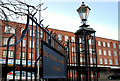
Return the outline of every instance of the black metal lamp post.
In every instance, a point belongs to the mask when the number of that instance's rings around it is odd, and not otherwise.
[[[89,25],[86,25],[86,23],[89,13],[91,9],[82,2],[82,4],[77,10],[78,13],[80,17],[83,24],[83,25],[80,26],[79,30],[77,30],[75,34],[76,40],[75,39],[76,45],[76,52],[77,66],[78,64],[77,71],[77,81],[81,81],[82,79],[81,80],[81,75],[84,75],[85,76],[84,80],[87,81],[92,81],[91,74],[92,72],[92,74],[95,78],[92,80],[97,81],[98,81],[97,68],[97,58],[96,49],[96,45],[95,32],[96,32],[93,28],[89,28]],[[91,43],[90,41],[91,39]],[[82,59],[82,63],[81,61]]]

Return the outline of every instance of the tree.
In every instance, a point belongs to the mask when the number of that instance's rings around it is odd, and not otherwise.
[[[35,6],[31,5],[26,2],[21,0],[22,1],[18,0],[0,0],[0,19],[2,20],[2,24],[3,23],[8,26],[9,26],[8,21],[14,21],[12,22],[19,20],[19,19],[24,20],[26,19],[26,15],[31,15],[31,16],[35,15],[38,11],[41,11],[40,8],[43,4],[44,3],[40,4],[39,4]]]

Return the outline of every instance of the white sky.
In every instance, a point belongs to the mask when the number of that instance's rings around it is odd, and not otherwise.
[[[86,24],[89,24],[91,28],[95,29],[96,31],[96,36],[111,39],[118,40],[118,9],[117,5],[116,5],[119,0],[41,0],[43,4],[43,1],[44,3],[44,5],[42,7],[42,9],[46,7],[49,7],[46,10],[41,12],[42,16],[42,17],[40,18],[45,20],[42,22],[44,25],[45,26],[50,25],[49,28],[51,28],[61,30],[69,31],[74,32],[78,30],[81,23],[78,13],[77,14],[76,9],[80,6],[82,1],[85,1],[85,4],[89,6],[91,9],[91,11],[88,18],[88,23]],[[33,0],[28,3],[33,4],[35,5],[38,4],[40,0]],[[39,19],[39,15],[37,13],[36,17]],[[25,23],[26,23],[25,19],[24,22]],[[109,3],[110,2],[112,3]],[[115,2],[117,3],[114,3]]]

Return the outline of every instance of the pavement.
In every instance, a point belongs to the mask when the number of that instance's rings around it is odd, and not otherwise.
[[[102,79],[97,80],[100,81],[120,81],[120,80],[114,80]]]

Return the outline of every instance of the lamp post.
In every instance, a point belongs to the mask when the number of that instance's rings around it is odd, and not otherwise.
[[[86,81],[90,81],[92,80],[91,77],[91,72],[94,78],[95,76],[94,81],[98,81],[97,68],[97,61],[96,46],[95,32],[97,32],[92,28],[88,27],[91,25],[86,25],[86,22],[88,18],[89,13],[91,9],[82,2],[82,4],[77,10],[78,13],[83,24],[80,27],[75,33],[76,50],[77,52],[76,51],[77,66],[78,64],[77,71],[77,81],[81,81],[81,75],[84,75],[85,76],[84,80]],[[92,52],[90,54],[90,48]],[[79,60],[83,60],[82,62]]]
[[[86,22],[88,18],[90,10],[91,10],[89,7],[84,4],[84,2],[82,2],[82,4],[77,10],[78,13],[82,21],[83,25],[80,27],[88,27],[90,25],[86,25]]]

